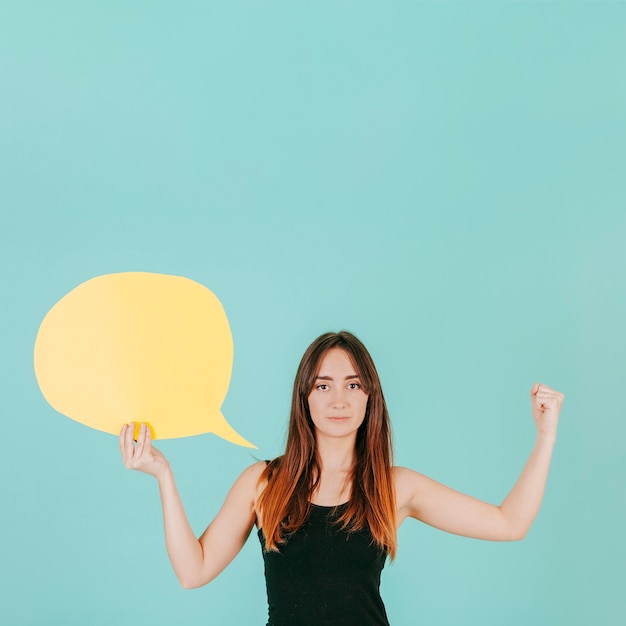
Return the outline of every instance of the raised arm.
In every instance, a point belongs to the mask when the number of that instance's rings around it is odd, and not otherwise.
[[[189,523],[176,486],[172,470],[162,453],[152,446],[149,428],[145,424],[141,425],[136,446],[133,442],[134,423],[122,428],[119,440],[123,461],[126,467],[147,473],[156,477],[158,481],[162,505],[166,545],[169,557],[180,584],[185,588],[199,587],[213,580],[233,559],[242,548],[255,522],[255,504],[258,480],[265,466],[263,462],[257,463],[246,469],[235,482],[218,514],[198,540],[194,534]]]
[[[512,489],[500,506],[489,504],[453,490],[421,474],[405,468],[396,468],[396,488],[398,507],[398,524],[410,516],[445,531],[474,538],[498,541],[518,540],[524,538],[537,514],[542,500],[557,430],[558,419],[564,395],[536,382],[531,391],[531,401],[533,417],[537,427],[537,435],[534,448],[520,476]]]

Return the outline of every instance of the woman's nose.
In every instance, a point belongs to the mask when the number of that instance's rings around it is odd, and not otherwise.
[[[333,406],[345,406],[347,401],[345,393],[345,390],[341,389],[336,389],[333,394],[332,401]]]

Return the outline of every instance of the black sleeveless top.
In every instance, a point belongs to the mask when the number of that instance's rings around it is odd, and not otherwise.
[[[269,611],[268,626],[390,626],[379,591],[380,577],[387,556],[375,543],[369,529],[350,533],[333,523],[343,512],[347,504],[334,507],[313,506],[308,521],[282,544],[279,551],[265,551],[265,538],[261,528],[258,532],[263,552]]]

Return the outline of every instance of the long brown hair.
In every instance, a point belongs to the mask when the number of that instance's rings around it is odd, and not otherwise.
[[[380,382],[373,360],[364,345],[352,334],[346,331],[336,333],[330,332],[319,336],[308,348],[302,358],[295,378],[287,442],[285,454],[269,463],[258,482],[269,480],[258,501],[262,516],[266,550],[278,550],[280,544],[306,521],[311,509],[310,499],[320,480],[321,469],[316,447],[315,430],[310,414],[308,400],[323,358],[330,349],[339,348],[347,353],[356,369],[368,401],[364,420],[357,433],[355,448],[355,460],[351,474],[351,497],[345,511],[337,521],[350,532],[368,527],[377,545],[394,559],[396,547],[395,491],[392,474],[392,441],[389,417]]]

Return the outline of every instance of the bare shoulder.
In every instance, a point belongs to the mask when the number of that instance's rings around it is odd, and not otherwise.
[[[253,464],[244,470],[233,487],[233,490],[240,482],[242,489],[251,503],[256,523],[259,528],[262,526],[262,517],[261,512],[258,506],[258,500],[268,484],[267,477],[261,480],[263,474],[267,467],[266,461],[260,461]]]
[[[409,468],[398,466],[393,466],[393,472],[396,500],[398,511],[405,509],[413,500],[417,491],[428,483],[430,479],[424,475]]]
[[[229,520],[228,524],[234,524],[233,520],[241,518],[249,519],[253,522],[256,516],[256,503],[258,496],[262,491],[260,483],[260,479],[265,468],[265,462],[259,461],[244,469],[232,486],[223,504],[221,509],[213,523],[224,518]]]
[[[261,479],[268,464],[264,461],[258,461],[245,469],[238,479],[235,485],[241,481],[241,485],[247,496],[250,500],[255,513],[256,520],[259,525],[261,515],[258,506],[258,502],[259,498],[267,486],[267,478]]]
[[[247,467],[242,473],[241,476],[245,476],[250,479],[254,479],[258,480],[263,472],[267,466],[266,461],[258,461]]]
[[[394,466],[392,469],[394,477],[396,484],[396,488],[407,483],[411,483],[416,480],[419,480],[420,478],[427,479],[425,475],[418,472],[412,469],[400,466]]]
[[[254,496],[255,500],[263,489],[261,488],[259,492],[259,481],[266,467],[265,461],[258,461],[246,468],[237,479],[233,486],[233,491],[237,490]]]

